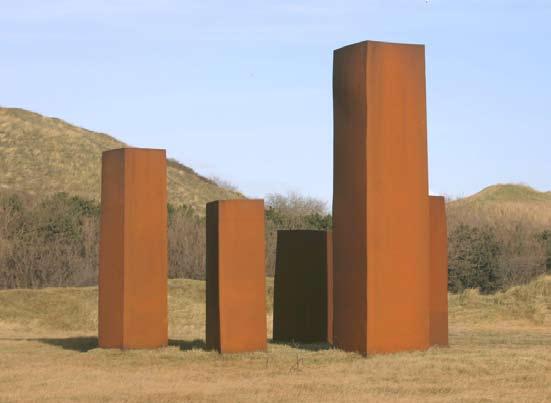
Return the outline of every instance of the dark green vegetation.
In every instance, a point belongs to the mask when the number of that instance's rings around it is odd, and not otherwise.
[[[490,293],[519,284],[524,284],[538,275],[551,272],[551,192],[539,192],[525,185],[506,184],[491,186],[472,196],[449,202],[447,206],[449,253],[449,288],[453,293],[468,288],[479,288],[482,293]]]
[[[16,195],[5,195],[0,198],[0,288],[33,288],[49,286],[81,285],[94,284],[97,280],[99,209],[97,202],[69,196],[61,192],[38,201],[32,201]]]

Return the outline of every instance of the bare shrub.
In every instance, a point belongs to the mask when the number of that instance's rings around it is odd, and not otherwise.
[[[302,229],[327,230],[332,227],[332,217],[327,212],[327,206],[324,201],[313,198],[300,195],[296,193],[289,193],[288,195],[274,194],[267,195],[265,200],[266,210],[266,274],[269,276],[273,276],[275,272],[276,249],[277,243],[277,230],[291,229]]]
[[[169,242],[169,278],[180,278],[205,279],[205,240],[206,236],[205,229],[205,219],[196,215],[193,209],[184,205],[174,209],[169,206],[168,244]]]
[[[311,197],[301,195],[295,192],[290,192],[286,195],[275,193],[268,194],[265,199],[265,204],[268,209],[272,209],[277,211],[282,215],[290,217],[299,217],[313,214],[326,215],[328,214],[327,209],[327,203],[321,200]]]

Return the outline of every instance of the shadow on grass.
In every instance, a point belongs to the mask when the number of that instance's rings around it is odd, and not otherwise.
[[[169,339],[168,341],[168,345],[171,346],[177,347],[182,351],[187,351],[191,350],[196,349],[206,350],[206,345],[205,341],[201,339],[189,340],[183,340]]]
[[[45,338],[33,339],[39,342],[63,348],[64,349],[76,351],[81,352],[87,352],[98,347],[98,337],[71,337],[69,338]]]
[[[86,352],[99,347],[97,337],[73,337],[71,338],[47,338],[35,339],[35,340],[43,343],[60,347],[65,349],[82,352]],[[170,346],[178,347],[181,351],[186,351],[194,349],[206,349],[206,343],[202,340],[198,339],[190,341],[186,340],[179,340],[169,339],[168,344]]]
[[[269,343],[276,345],[288,346],[292,348],[311,351],[318,351],[329,350],[333,348],[330,344],[326,343],[306,343],[290,341],[277,341],[270,338]]]
[[[33,341],[50,345],[63,348],[63,349],[81,352],[86,352],[99,347],[98,341],[98,337],[83,337],[55,338],[0,338],[0,341]],[[195,349],[207,350],[205,341],[200,339],[191,340],[184,340],[168,339],[168,346],[178,347],[182,351],[187,351]]]
[[[53,338],[42,338],[30,339],[26,338],[18,339],[0,339],[0,340],[35,341],[46,344],[63,348],[63,349],[81,352],[87,352],[98,347],[98,337],[83,337]],[[311,351],[318,351],[329,350],[333,348],[329,343],[302,343],[290,341],[275,341],[269,338],[268,343],[276,345],[287,346],[296,349]],[[207,351],[206,342],[201,339],[188,340],[172,339],[168,339],[168,346],[178,347],[181,351],[200,350]]]

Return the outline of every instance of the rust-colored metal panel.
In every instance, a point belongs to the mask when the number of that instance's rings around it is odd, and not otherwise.
[[[445,201],[444,197],[438,196],[429,196],[430,208],[430,267],[430,345],[448,346],[448,263],[447,230]]]
[[[363,354],[393,352],[428,348],[429,344],[429,220],[424,47],[420,45],[406,45],[367,41],[336,50],[334,54],[333,88],[334,100],[334,197],[333,201],[334,275],[334,345],[348,351],[356,351]]]
[[[206,223],[207,279],[206,294],[207,304],[206,327],[206,348],[215,349],[222,353],[244,352],[266,350],[267,342],[266,308],[265,303],[265,253],[264,208],[263,200],[224,200],[208,203]]]
[[[218,232],[219,218],[219,209],[218,202],[212,202],[206,204],[206,343],[208,349],[218,349],[220,352],[220,332],[219,309],[219,278],[218,273],[219,269],[218,264],[219,258],[219,236]]]
[[[326,236],[327,237],[326,244],[327,279],[327,341],[329,344],[333,344],[333,331],[334,327],[333,323],[334,319],[334,311],[333,302],[334,298],[333,283],[334,285],[333,276],[333,236],[332,231],[327,231]]]
[[[166,346],[168,342],[167,271],[168,260],[167,239],[167,200],[166,155],[164,150],[125,148],[104,152],[102,158],[101,231],[100,240],[99,295],[99,346],[107,348],[154,348]]]
[[[366,73],[365,69],[366,47],[356,45],[343,48],[335,51],[333,69],[334,144],[333,209],[333,227],[334,319],[333,345],[348,351],[367,352],[367,216],[366,145]]]
[[[124,154],[117,150],[102,153],[101,211],[101,221],[99,255],[99,295],[98,320],[99,346],[107,348],[123,348],[123,302],[124,298],[123,285],[124,256]]]
[[[313,342],[332,342],[332,266],[331,255],[332,243],[330,231],[301,230],[281,230],[277,232],[276,267],[274,282],[274,296],[273,339],[278,341]]]

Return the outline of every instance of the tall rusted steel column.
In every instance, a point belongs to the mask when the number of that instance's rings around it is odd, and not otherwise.
[[[424,46],[365,41],[334,51],[333,82],[334,110],[334,193],[333,197],[334,281],[334,345],[348,351],[355,351],[365,354],[424,349],[429,346],[429,216]]]
[[[446,212],[444,197],[438,196],[430,196],[430,262],[430,345],[448,346],[448,258]]]
[[[101,221],[99,268],[99,346],[106,348],[154,348],[166,346],[168,341],[167,276],[167,171],[165,150],[125,148],[105,151],[102,156]]]
[[[276,263],[274,286],[273,339],[277,341],[291,341],[308,343],[315,342],[332,342],[332,281],[332,240],[331,231],[299,230],[279,230],[277,234]]]
[[[206,295],[206,340],[207,348],[217,350],[222,353],[245,352],[267,349],[267,334],[265,292],[265,253],[264,208],[263,200],[222,200],[206,204],[206,264],[207,268]]]

